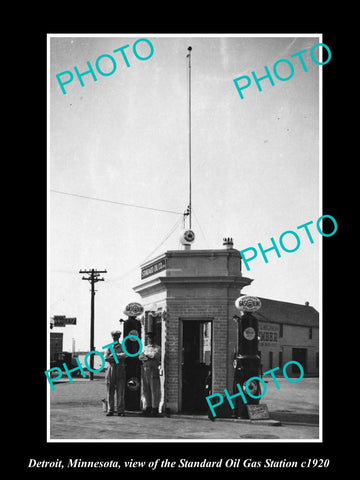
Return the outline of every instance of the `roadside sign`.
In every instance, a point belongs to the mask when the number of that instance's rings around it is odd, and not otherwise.
[[[77,321],[76,317],[66,317],[65,320],[65,325],[76,325],[76,319]]]
[[[76,317],[67,317],[64,315],[55,315],[53,318],[53,326],[56,327],[64,327],[67,325],[76,325]]]

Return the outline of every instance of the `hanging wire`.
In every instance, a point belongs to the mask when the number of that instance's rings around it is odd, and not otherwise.
[[[192,207],[192,211],[196,220],[203,237],[208,248],[209,250],[210,248],[210,247],[204,232],[202,228],[195,212],[193,208]]]
[[[182,220],[182,218],[181,218],[177,220],[175,224],[170,231],[166,236],[162,242],[140,263],[143,263],[148,260],[148,258],[154,254],[165,242],[172,234],[176,229]]]
[[[121,202],[104,199],[96,198],[94,197],[77,194],[61,191],[53,189],[50,189],[51,192],[59,194],[71,196],[88,199],[96,201],[104,202],[109,203],[132,207],[135,208],[145,209],[149,210],[175,214],[180,215],[183,213],[179,212],[170,210],[160,209],[149,207]]]
[[[129,275],[139,268],[139,266],[148,260],[168,239],[174,232],[175,231],[182,220],[180,217],[172,227],[163,240],[137,265],[131,268],[130,270],[123,274],[112,279],[108,279],[108,283],[109,282],[115,283]]]

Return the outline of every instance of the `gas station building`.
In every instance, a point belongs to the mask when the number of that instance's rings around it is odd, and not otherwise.
[[[206,413],[205,386],[209,373],[212,380],[212,392],[223,392],[226,387],[232,393],[234,374],[233,360],[237,352],[237,324],[233,317],[237,312],[234,301],[246,292],[241,291],[254,280],[242,275],[240,252],[233,248],[232,239],[225,238],[222,249],[198,250],[187,248],[183,250],[170,250],[141,265],[141,283],[133,289],[141,297],[140,302],[144,308],[142,335],[142,341],[146,331],[154,331],[155,344],[161,345],[161,393],[160,412]],[[319,372],[319,314],[313,307],[268,299],[259,297],[263,306],[254,314],[259,321],[259,353],[263,373],[271,368],[280,367],[290,360],[295,360],[301,363],[306,374],[316,376]]]

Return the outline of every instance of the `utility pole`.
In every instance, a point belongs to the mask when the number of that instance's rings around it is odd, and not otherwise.
[[[107,273],[106,269],[102,271],[98,270],[93,269],[89,270],[80,270],[79,273],[86,274],[89,276],[87,277],[83,276],[81,280],[88,280],[91,285],[91,307],[90,330],[90,351],[95,350],[94,341],[94,310],[95,290],[94,286],[96,282],[100,281],[104,281],[104,278],[99,278],[101,273]],[[90,380],[93,380],[93,378],[94,356],[92,354],[90,357]]]

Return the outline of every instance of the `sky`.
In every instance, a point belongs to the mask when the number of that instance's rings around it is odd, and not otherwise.
[[[141,300],[132,288],[141,283],[140,264],[168,250],[180,249],[179,235],[189,196],[188,161],[188,46],[192,46],[191,61],[192,228],[197,236],[192,249],[222,249],[223,237],[232,236],[236,250],[240,250],[260,244],[269,249],[271,236],[277,241],[282,233],[328,213],[321,211],[320,102],[321,68],[309,58],[310,47],[322,41],[319,35],[250,36],[152,35],[141,34],[106,36],[48,35],[48,314],[77,317],[77,324],[51,330],[64,333],[64,350],[71,351],[73,338],[77,350],[90,351],[90,283],[81,279],[80,269],[108,270],[102,275],[105,281],[96,283],[95,310],[95,345],[97,350],[111,341],[110,331],[118,327],[126,303]],[[279,259],[273,251],[265,264],[260,254],[242,274],[254,280],[242,293],[302,304],[307,301],[319,311],[321,305],[320,258],[322,236],[312,227],[314,243],[310,243],[304,232],[300,234],[301,244],[295,253],[284,253]],[[274,77],[275,86],[267,80],[261,82],[262,92],[254,83],[239,96],[233,80],[242,75],[262,77],[280,59],[292,60],[294,76],[285,82]],[[99,75],[94,66],[100,55],[113,55],[117,68],[111,76]],[[132,45],[140,38],[147,38],[153,45],[153,54],[148,60],[139,60],[133,53]],[[74,78],[63,94],[55,76],[63,71],[72,71]],[[91,75],[84,75],[82,87],[74,74],[75,65],[81,73],[88,70],[87,61],[94,67],[98,79],[95,83]],[[290,56],[305,49],[306,73],[298,60]],[[147,57],[150,47],[144,42],[138,42],[138,55]],[[104,72],[110,72],[112,66],[107,56],[99,64]],[[124,46],[130,66],[126,66],[119,52],[112,51]],[[279,75],[284,77],[289,73],[284,62],[278,68]],[[136,208],[122,203],[146,207]],[[108,200],[104,202],[84,197]]]

